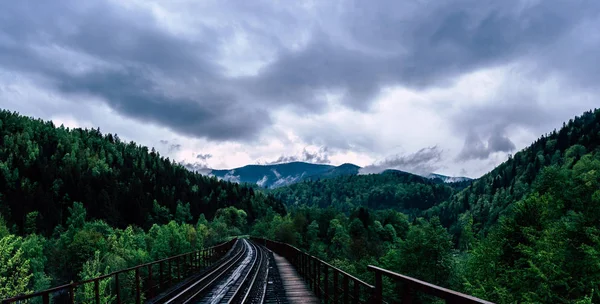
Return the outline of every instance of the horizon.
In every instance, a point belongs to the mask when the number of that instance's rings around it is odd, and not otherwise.
[[[433,172],[449,176],[480,177],[545,134],[597,105],[600,92],[596,87],[598,70],[600,40],[593,30],[600,26],[600,3],[587,2],[576,5],[561,2],[513,0],[492,4],[475,0],[439,2],[405,2],[387,1],[365,4],[350,0],[337,3],[302,1],[291,4],[260,1],[249,4],[241,2],[165,1],[160,0],[121,2],[109,0],[60,0],[49,3],[27,1],[0,3],[0,76],[0,107],[70,127],[97,128],[159,151],[163,156],[200,168],[235,168],[250,164],[298,161],[336,165],[351,163],[370,170],[395,169],[422,175]]]

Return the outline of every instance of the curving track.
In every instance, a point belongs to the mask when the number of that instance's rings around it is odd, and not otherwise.
[[[153,303],[178,304],[189,303],[218,304],[225,303],[229,304],[238,303],[260,303],[269,302],[266,296],[269,271],[269,254],[266,249],[247,240],[243,239],[237,241],[231,251],[218,263],[209,269],[200,277],[168,293]]]

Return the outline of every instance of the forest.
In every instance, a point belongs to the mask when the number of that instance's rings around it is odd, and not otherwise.
[[[333,207],[342,212],[348,212],[357,207],[366,207],[372,209],[392,209],[412,213],[417,210],[424,210],[448,200],[455,192],[469,182],[452,184],[439,183],[420,176],[400,171],[388,170],[380,174],[339,176],[334,178],[306,181],[274,189],[269,192],[288,206],[298,206],[302,205],[319,207],[320,208]]]
[[[211,245],[233,235],[250,234],[292,244],[358,277],[373,281],[365,266],[371,264],[498,303],[600,303],[600,110],[594,110],[570,120],[559,130],[545,135],[472,184],[444,184],[403,173],[389,172],[378,175],[341,176],[323,180],[307,181],[265,192],[193,173],[151,149],[121,142],[117,135],[102,135],[99,130],[69,129],[6,111],[0,112],[0,166],[2,174],[0,195],[0,298],[47,288],[66,282],[80,280],[145,262]]]

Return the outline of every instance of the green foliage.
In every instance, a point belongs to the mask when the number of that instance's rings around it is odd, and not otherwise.
[[[398,249],[390,249],[382,259],[383,266],[391,270],[395,271],[438,285],[447,286],[453,269],[452,250],[451,236],[441,225],[438,218],[434,218],[429,221],[422,219],[418,219],[415,225],[411,225],[406,238],[400,245]]]
[[[182,204],[184,203],[178,202],[177,204],[175,216],[175,221],[181,224],[182,223],[186,223],[191,221],[192,220],[192,216],[190,210],[190,204],[188,203]]]
[[[39,216],[39,212],[38,211],[34,211],[29,213],[28,213],[26,217],[24,230],[26,235],[27,234],[35,234],[37,230],[37,221]]]
[[[9,235],[10,233],[6,225],[6,223],[1,214],[0,216],[0,238],[2,238]]]
[[[22,239],[13,235],[9,235],[0,239],[0,299],[6,298],[26,293],[31,292],[30,286],[33,275],[30,271],[30,261],[26,259],[21,248]]]
[[[366,207],[372,209],[392,209],[405,211],[414,210],[424,210],[449,199],[455,191],[451,186],[442,183],[438,183],[422,177],[408,173],[396,171],[389,171],[382,174],[360,175],[348,175],[314,181],[306,181],[294,184],[287,187],[282,187],[272,190],[273,195],[281,200],[289,206],[295,206],[304,205],[324,208],[333,207],[342,212],[348,212],[358,207]]]
[[[102,264],[100,258],[100,251],[95,251],[93,258],[86,262],[83,266],[80,276],[81,281],[91,279],[110,272],[110,268],[108,267],[102,268]],[[88,283],[79,288],[77,294],[77,303],[91,304],[96,303],[95,294],[95,288],[93,283]],[[110,294],[110,286],[113,278],[107,278],[99,281],[99,291],[100,303],[112,303],[116,297]]]
[[[279,213],[285,213],[284,206],[274,198],[245,186],[219,180],[192,172],[171,160],[163,157],[153,149],[122,141],[117,135],[103,134],[97,129],[87,129],[56,127],[52,123],[21,116],[8,111],[0,111],[0,138],[2,142],[0,148],[0,212],[11,227],[14,223],[21,234],[39,233],[48,237],[59,225],[81,227],[82,218],[74,218],[68,224],[66,216],[71,208],[86,208],[87,218],[104,220],[113,227],[123,228],[134,225],[148,229],[155,223],[166,224],[175,216],[179,222],[193,222],[201,213],[211,220],[217,210],[230,206],[245,210],[248,220],[252,221],[261,216],[270,208]],[[186,203],[178,208],[179,201]],[[74,202],[82,202],[76,207]]]
[[[465,288],[467,292],[501,303],[523,302],[534,303],[540,302],[549,303],[596,302],[600,300],[598,289],[600,282],[600,221],[600,161],[597,155],[568,152],[569,156],[562,167],[550,167],[544,169],[535,182],[532,194],[512,206],[511,210],[479,245],[475,247],[466,265],[465,280]]]
[[[443,224],[458,236],[461,229],[460,215],[468,211],[473,218],[473,228],[476,235],[480,231],[484,236],[497,224],[500,217],[507,214],[513,203],[521,200],[532,193],[532,184],[543,169],[550,166],[565,166],[569,168],[579,161],[585,154],[599,149],[600,140],[600,109],[586,112],[581,116],[571,120],[558,131],[554,131],[540,138],[527,148],[517,153],[505,162],[477,180],[470,186],[445,202],[426,211],[428,216],[439,216]]]
[[[47,261],[48,260],[45,254],[45,247],[47,246],[47,242],[45,238],[35,234],[31,234],[23,239],[20,247],[23,252],[23,257],[30,262],[30,269],[33,276],[32,280],[29,286],[31,290],[43,290],[51,287],[51,279],[45,272]]]
[[[87,212],[82,204],[78,202],[74,202],[72,207],[69,207],[68,210],[70,215],[67,219],[66,224],[69,229],[78,229],[83,227],[86,219],[86,216]]]

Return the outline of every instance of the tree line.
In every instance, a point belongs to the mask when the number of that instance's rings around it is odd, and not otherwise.
[[[173,161],[163,157],[153,149],[137,145],[133,142],[125,143],[116,135],[110,134],[103,135],[99,129],[89,129],[55,127],[53,123],[21,116],[17,113],[2,110],[0,114],[0,211],[10,227],[22,233],[29,214],[35,211],[37,232],[47,236],[52,234],[55,227],[65,224],[68,209],[75,201],[83,203],[91,219],[101,219],[111,226],[123,228],[130,224],[148,229],[161,215],[155,212],[167,212],[174,214],[179,205],[188,204],[193,219],[197,219],[202,214],[207,218],[212,218],[218,209],[233,206],[245,210],[251,220],[263,215],[268,207],[278,212],[285,212],[284,206],[276,199],[248,187],[191,172]]]

